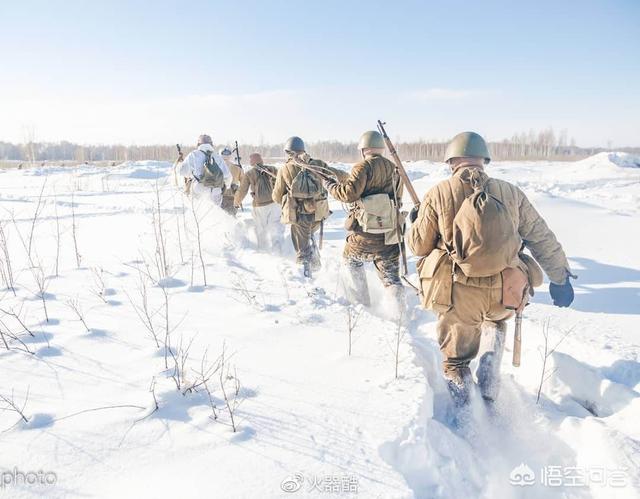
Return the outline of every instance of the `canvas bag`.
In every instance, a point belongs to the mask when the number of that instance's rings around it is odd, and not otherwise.
[[[275,183],[275,178],[267,173],[268,170],[258,167],[257,169],[256,194],[262,197],[270,197]]]
[[[291,190],[291,195],[297,199],[307,199],[314,200],[322,194],[322,187],[320,181],[313,176],[309,171],[304,168],[301,168],[292,181]]]
[[[327,218],[330,214],[329,206],[327,197],[320,180],[308,170],[304,168],[300,168],[300,170],[293,179],[290,190],[290,197],[295,199],[299,212],[303,214],[314,215],[314,221],[321,221]]]
[[[513,267],[517,261],[518,253],[522,243],[516,224],[505,205],[500,200],[485,189],[489,178],[483,171],[476,169],[470,169],[468,177],[461,180],[470,182],[474,192],[464,200],[453,221],[453,246],[451,250],[451,258],[467,277],[486,277],[496,275],[508,267]]]
[[[397,212],[393,200],[385,193],[368,195],[355,202],[355,217],[359,225],[364,232],[375,234],[383,234],[395,231],[397,230]]]
[[[210,188],[219,188],[224,190],[225,185],[224,182],[224,175],[214,158],[211,151],[204,151],[205,157],[203,176],[198,181],[204,186]]]
[[[420,278],[421,298],[423,307],[432,310],[437,313],[443,313],[451,309],[453,304],[452,300],[453,280],[453,264],[446,251],[436,247],[428,256],[420,259],[417,265],[418,274]]]

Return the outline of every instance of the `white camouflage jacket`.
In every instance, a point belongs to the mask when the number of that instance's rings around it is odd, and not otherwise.
[[[215,150],[211,144],[202,144],[196,149],[188,154],[185,158],[180,167],[180,175],[184,177],[195,178],[196,180],[202,178],[204,171],[204,163],[206,159],[205,151],[211,151],[214,160],[220,168],[223,174],[225,185],[230,186],[232,182],[232,175],[224,160]]]

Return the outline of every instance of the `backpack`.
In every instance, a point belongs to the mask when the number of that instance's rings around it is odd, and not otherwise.
[[[275,178],[269,174],[267,169],[261,166],[256,167],[258,173],[257,180],[256,193],[258,193],[266,195],[266,194],[270,195],[273,190],[275,183]]]
[[[290,190],[290,197],[295,200],[300,214],[314,215],[314,221],[321,221],[327,218],[330,214],[328,199],[321,182],[318,178],[305,168],[301,168],[293,179]]]
[[[292,181],[291,192],[292,197],[299,199],[317,199],[322,193],[322,187],[320,181],[305,168],[301,168]]]
[[[474,169],[470,175],[469,182],[473,188],[473,193],[464,200],[453,221],[453,247],[450,251],[451,258],[467,277],[486,277],[495,275],[510,267],[515,266],[522,241],[515,221],[502,201],[486,190],[487,183],[489,179],[485,173]]]
[[[205,157],[203,175],[198,181],[204,186],[210,188],[219,188],[224,190],[225,185],[224,180],[224,175],[221,169],[215,160],[211,151],[204,151]]]

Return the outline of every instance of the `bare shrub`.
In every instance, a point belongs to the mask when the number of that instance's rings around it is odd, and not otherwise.
[[[137,304],[125,290],[125,292],[136,314],[152,338],[157,348],[160,348],[160,343],[153,318],[157,315],[160,309],[152,310],[149,305],[148,285],[150,280],[149,276],[137,267],[139,280],[137,291],[139,299]]]
[[[58,210],[57,195],[54,199],[54,211],[56,227],[56,252],[54,270],[55,276],[59,278],[59,263],[61,248],[61,237],[60,222]]]
[[[14,390],[12,389],[10,397],[0,393],[0,401],[4,402],[5,406],[2,410],[8,410],[16,413],[19,417],[18,421],[11,427],[15,426],[21,421],[28,424],[29,419],[26,415],[25,410],[28,402],[29,396],[29,388],[28,387],[23,403],[19,405],[15,398]]]
[[[87,332],[91,332],[91,330],[88,326],[85,319],[85,315],[78,298],[72,299],[67,300],[66,304],[74,313],[78,320],[82,323],[85,328]]]
[[[201,265],[204,286],[206,287],[207,285],[206,268],[205,264],[202,250],[201,229],[200,224],[201,220],[198,216],[194,201],[194,196],[191,197],[192,211],[195,223],[198,254]]]
[[[0,275],[6,287],[12,291],[15,297],[16,296],[14,272],[6,234],[4,224],[0,221],[0,250],[2,254],[2,258],[0,260]]]
[[[47,183],[48,177],[46,177],[43,183],[39,194],[37,203],[35,211],[32,220],[31,225],[28,242],[28,253],[31,257],[31,253],[34,231],[39,218],[43,204],[42,202],[44,190]]]
[[[41,264],[36,265],[31,268],[34,279],[38,290],[37,295],[40,299],[43,305],[46,322],[49,323],[49,318],[47,306],[46,297],[49,281],[46,276]]]
[[[81,268],[81,256],[78,249],[78,226],[76,222],[75,201],[75,190],[76,188],[74,183],[74,187],[72,191],[71,207],[72,219],[72,237],[74,246],[74,250],[76,261],[77,268]]]
[[[395,378],[398,379],[399,375],[399,369],[400,349],[401,343],[406,333],[406,327],[404,327],[403,321],[405,313],[404,307],[400,307],[399,314],[397,322],[396,339],[395,352]]]
[[[157,177],[154,186],[155,200],[151,210],[152,214],[153,226],[156,246],[155,249],[155,262],[160,280],[168,277],[170,273],[169,263],[167,257],[167,249],[166,238],[163,219],[162,216],[162,206],[159,182]]]
[[[106,304],[109,301],[106,298],[106,287],[104,279],[104,272],[103,268],[99,267],[92,267],[91,270],[94,284],[91,290],[92,294],[93,294]]]
[[[542,362],[542,366],[539,385],[538,387],[536,399],[536,404],[538,404],[540,400],[543,384],[555,373],[557,369],[547,369],[547,359],[556,351],[559,346],[573,330],[575,328],[572,328],[565,332],[558,342],[551,349],[549,346],[549,332],[551,319],[548,318],[544,321],[542,330],[544,341],[544,346],[542,351],[539,350]]]
[[[28,346],[20,337],[23,332],[16,332],[9,327],[4,321],[5,320],[0,319],[0,339],[6,350],[17,349],[29,354],[35,354]],[[12,346],[16,344],[18,346]]]
[[[363,309],[359,307],[349,304],[347,307],[347,318],[348,340],[348,355],[351,356],[352,352],[353,334],[363,313]]]

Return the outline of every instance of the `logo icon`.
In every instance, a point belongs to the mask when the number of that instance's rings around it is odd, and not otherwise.
[[[304,483],[305,479],[303,474],[299,472],[285,478],[281,483],[281,489],[285,492],[292,493],[297,492],[301,488]]]
[[[535,473],[530,467],[523,463],[522,463],[511,471],[509,478],[510,484],[513,485],[521,486],[521,487],[534,485],[535,481]]]

